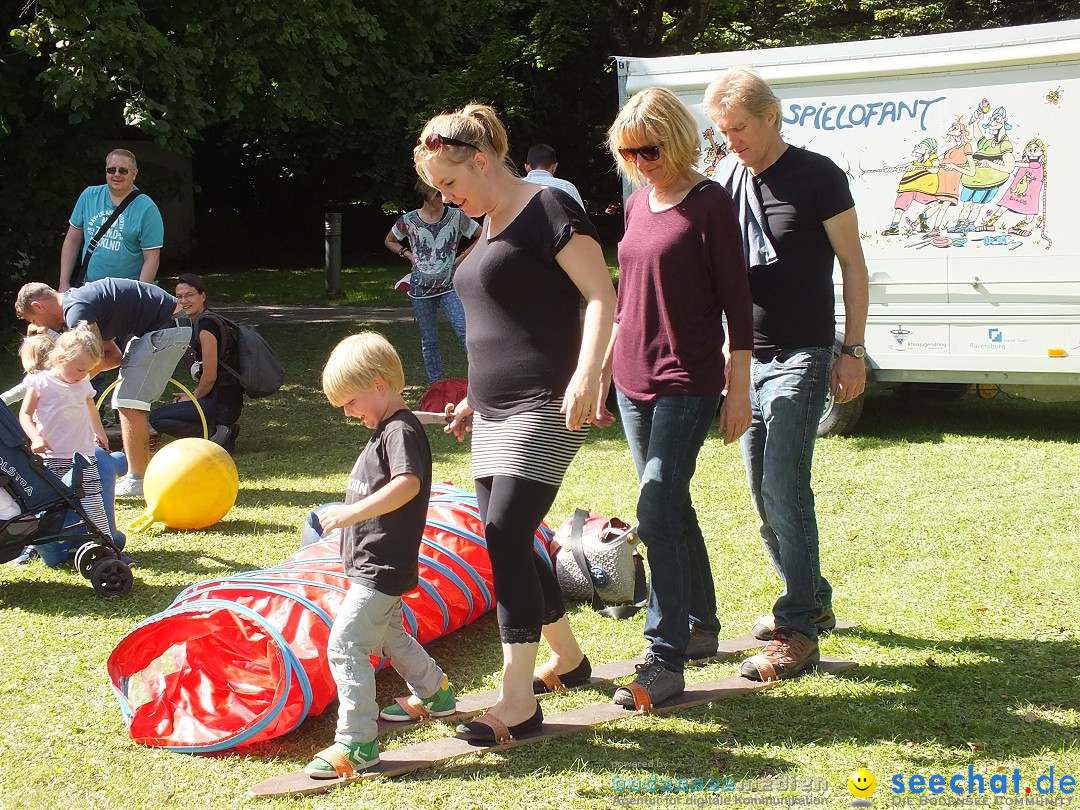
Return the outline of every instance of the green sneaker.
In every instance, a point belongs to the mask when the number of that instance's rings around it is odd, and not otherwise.
[[[313,778],[326,779],[351,776],[350,769],[354,772],[366,769],[380,761],[378,739],[369,742],[357,743],[336,742],[328,748],[314,755],[313,760],[304,768],[304,772]]]
[[[408,698],[399,698],[380,712],[380,718],[388,721],[399,722],[414,720],[421,722],[425,721],[432,717],[438,717],[451,715],[457,712],[456,701],[456,692],[454,686],[449,682],[448,678],[444,676],[442,687],[430,697],[423,698],[413,695]]]

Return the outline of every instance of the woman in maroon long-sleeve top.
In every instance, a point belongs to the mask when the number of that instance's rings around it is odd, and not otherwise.
[[[620,272],[616,320],[617,332],[607,365],[612,371],[621,415],[640,483],[637,513],[640,535],[647,547],[652,583],[644,632],[650,647],[634,684],[616,691],[615,702],[630,707],[647,700],[655,704],[683,691],[683,663],[716,653],[719,625],[711,570],[704,539],[689,493],[698,454],[720,407],[719,428],[727,445],[739,438],[750,424],[749,369],[752,340],[752,307],[738,220],[728,192],[693,169],[700,153],[696,122],[686,108],[670,91],[653,87],[629,99],[609,131],[609,145],[621,172],[641,186],[627,201],[625,235],[619,246]]]

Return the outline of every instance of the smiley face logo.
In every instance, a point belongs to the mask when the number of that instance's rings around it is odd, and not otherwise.
[[[864,768],[862,768],[853,772],[849,778],[848,783],[848,787],[851,794],[858,799],[865,799],[872,795],[876,788],[876,780],[872,772]]]

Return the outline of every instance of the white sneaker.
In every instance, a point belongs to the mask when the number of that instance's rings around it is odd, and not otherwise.
[[[129,473],[117,480],[115,491],[115,497],[143,497],[144,493],[143,486],[144,482],[142,478],[134,479]]]
[[[229,438],[230,430],[228,425],[220,424],[215,429],[209,436],[209,441],[219,445],[224,445],[228,438]]]

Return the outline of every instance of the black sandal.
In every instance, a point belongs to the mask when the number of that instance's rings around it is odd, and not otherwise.
[[[583,655],[582,661],[573,669],[563,674],[556,674],[550,661],[534,673],[533,688],[534,694],[539,695],[550,693],[565,693],[568,689],[584,685],[589,682],[592,676],[592,668],[587,656]]]
[[[487,746],[506,744],[520,735],[535,730],[543,724],[543,712],[538,702],[533,716],[513,726],[507,726],[497,718],[489,714],[485,714],[472,721],[458,725],[456,731],[464,739],[472,744]]]

